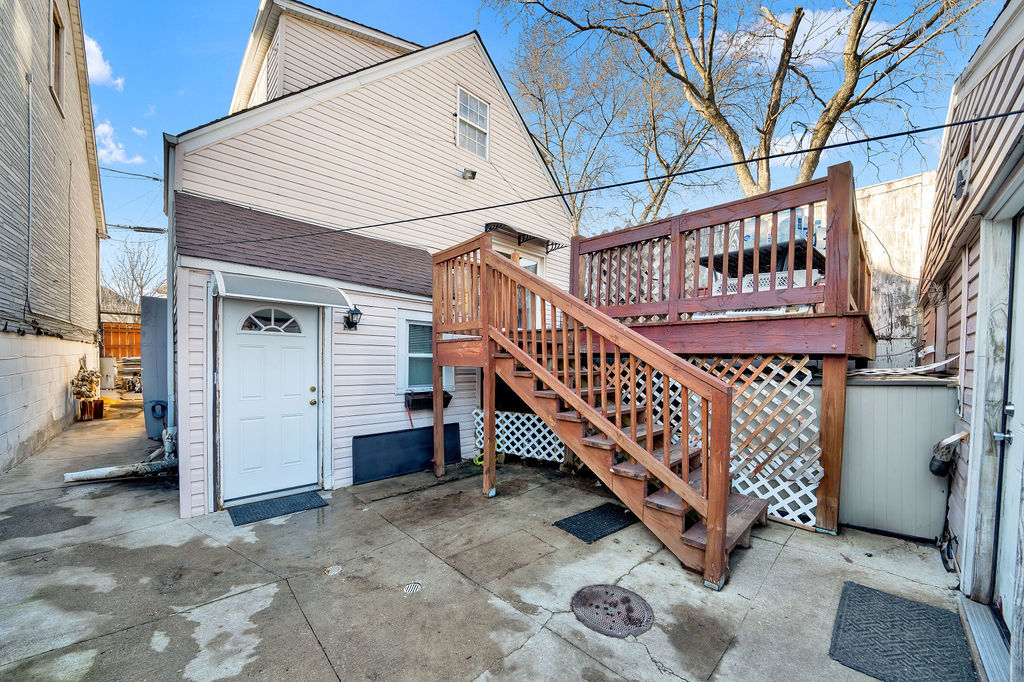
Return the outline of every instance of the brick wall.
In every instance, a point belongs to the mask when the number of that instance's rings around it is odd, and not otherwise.
[[[0,333],[0,472],[5,472],[61,432],[75,417],[75,405],[69,382],[78,371],[80,358],[85,355],[88,367],[98,369],[98,348],[93,344],[32,335],[21,336],[9,333]]]

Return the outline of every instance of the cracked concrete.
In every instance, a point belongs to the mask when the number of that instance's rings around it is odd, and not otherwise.
[[[831,628],[843,582],[851,580],[948,609],[955,609],[950,577],[932,548],[852,530],[832,538],[777,524],[755,530],[752,548],[733,553],[731,580],[721,593],[707,590],[639,523],[588,546],[551,523],[607,501],[605,489],[539,466],[508,465],[498,468],[498,496],[482,497],[478,468],[462,464],[442,481],[425,472],[324,494],[329,506],[236,529],[225,512],[189,520],[177,519],[176,490],[169,483],[119,482],[64,486],[60,475],[67,470],[139,460],[154,444],[144,438],[140,411],[131,405],[112,410],[113,419],[76,425],[0,479],[0,679],[286,679],[621,680],[865,679],[827,657]],[[617,584],[640,593],[655,609],[654,627],[637,637],[607,638],[581,625],[567,607],[578,588],[598,583]],[[420,591],[406,595],[403,587],[418,582]]]

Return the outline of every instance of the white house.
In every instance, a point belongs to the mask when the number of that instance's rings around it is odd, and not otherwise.
[[[0,472],[6,471],[60,432],[75,419],[76,405],[69,385],[83,357],[90,368],[99,368],[99,242],[106,234],[80,10],[78,0],[13,0],[0,3]]]
[[[541,275],[564,288],[568,278],[570,213],[563,199],[553,198],[497,209],[460,212],[559,192],[549,170],[476,32],[424,47],[291,0],[262,0],[247,47],[228,116],[165,139],[173,348],[171,417],[178,430],[182,517],[199,515],[231,505],[308,489],[329,489],[429,464],[432,451],[431,424],[430,409],[406,409],[406,393],[430,390],[430,254],[490,229],[498,249],[534,265]],[[456,425],[462,457],[474,456],[472,410],[479,405],[478,371],[467,368],[445,377],[452,398],[445,418]],[[357,324],[349,324],[352,307],[363,313]]]

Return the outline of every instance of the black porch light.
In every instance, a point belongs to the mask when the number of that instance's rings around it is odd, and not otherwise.
[[[361,319],[363,312],[356,306],[354,306],[347,311],[344,320],[344,328],[347,330],[356,330],[357,326]]]

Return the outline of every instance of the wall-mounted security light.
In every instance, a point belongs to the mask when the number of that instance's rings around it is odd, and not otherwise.
[[[344,318],[344,328],[347,330],[356,330],[357,326],[361,319],[363,313],[359,310],[357,306],[352,306],[354,307],[348,310]]]
[[[477,171],[467,168],[462,171],[461,179],[466,180],[475,180],[477,175]]]

